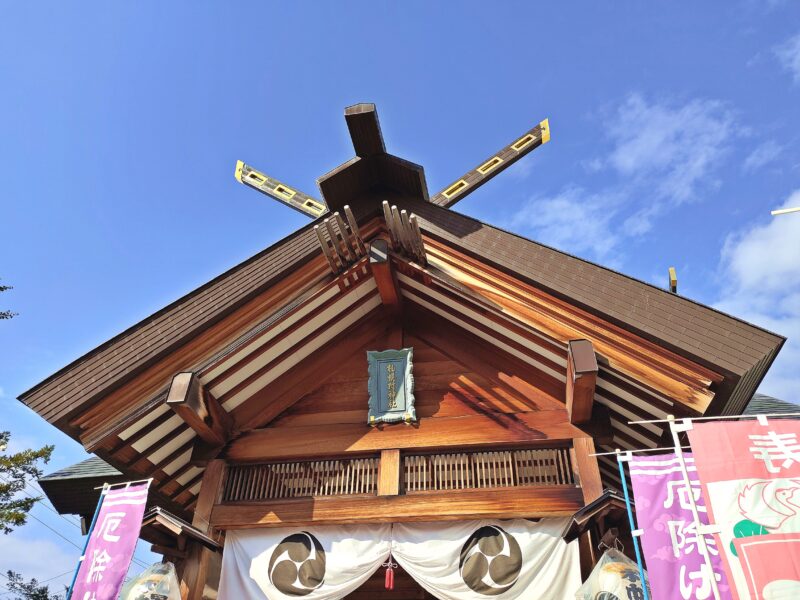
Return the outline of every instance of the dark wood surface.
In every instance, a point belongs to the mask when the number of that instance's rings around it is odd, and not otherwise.
[[[543,122],[535,126],[495,153],[485,158],[480,164],[431,197],[431,203],[444,207],[450,207],[511,166],[543,143]],[[458,190],[448,194],[448,190]],[[545,139],[549,139],[549,131],[548,133]]]

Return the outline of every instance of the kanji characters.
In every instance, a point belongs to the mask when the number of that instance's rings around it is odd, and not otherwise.
[[[87,583],[90,582],[97,582],[102,580],[103,574],[112,558],[104,549],[94,551],[90,568],[86,578]]]
[[[103,521],[97,531],[96,535],[101,536],[105,541],[114,543],[119,541],[120,536],[113,533],[121,525],[126,514],[125,512],[110,512],[104,516]]]
[[[700,536],[697,532],[697,523],[680,520],[681,521],[668,521],[668,525],[670,536],[672,542],[674,557],[679,558],[682,554],[689,554],[695,551],[695,547],[702,555],[703,551],[702,544],[699,543]],[[719,555],[716,543],[712,536],[703,536],[706,548],[708,552],[714,555]]]
[[[779,474],[781,470],[791,467],[793,463],[800,463],[800,444],[795,433],[787,433],[779,434],[771,430],[764,434],[750,434],[749,438],[752,444],[750,451],[754,457],[764,461],[767,471],[773,474]]]
[[[681,508],[687,510],[691,510],[691,504],[689,500],[689,494],[684,481],[674,480],[667,483],[667,498],[664,503],[664,509],[672,508],[676,495]],[[701,486],[700,482],[696,480],[691,480],[691,490],[698,512],[707,512],[706,508],[703,504],[701,498]]]
[[[693,571],[688,573],[688,581],[687,579],[686,566],[682,565],[680,571],[680,581],[679,581],[681,596],[686,600],[694,599],[701,600],[705,600],[710,597],[712,593],[711,579],[707,574],[709,568],[705,565],[700,565],[699,571]],[[714,578],[718,584],[721,580],[721,575],[718,573],[714,573]]]

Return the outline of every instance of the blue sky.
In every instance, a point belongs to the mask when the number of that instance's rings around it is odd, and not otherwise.
[[[552,141],[458,205],[457,210],[663,286],[669,265],[678,268],[680,292],[791,337],[761,390],[800,403],[800,259],[800,214],[770,218],[769,209],[800,202],[800,2],[737,0],[727,2],[503,3],[392,2],[192,3],[3,3],[0,37],[0,281],[16,288],[0,296],[0,308],[17,310],[19,317],[0,323],[0,429],[11,429],[16,446],[56,443],[50,471],[84,458],[81,448],[14,400],[21,392],[96,345],[302,225],[306,218],[234,182],[233,167],[238,158],[315,196],[315,179],[353,155],[343,118],[343,107],[358,102],[376,102],[389,152],[424,165],[432,194],[545,117],[550,117]],[[79,552],[36,522],[0,539],[0,572],[12,567],[44,579],[68,570]],[[33,514],[79,544],[76,528],[41,506]]]

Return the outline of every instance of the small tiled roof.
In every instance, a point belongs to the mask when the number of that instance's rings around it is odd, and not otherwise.
[[[50,502],[60,514],[72,514],[89,517],[94,513],[100,496],[100,489],[104,483],[116,484],[128,481],[132,479],[100,458],[94,456],[88,459],[41,477],[38,482]],[[166,505],[176,512],[181,508],[151,488],[148,500],[148,506],[158,504]]]
[[[800,412],[800,405],[775,398],[764,394],[756,393],[752,398],[743,414],[775,414],[796,413]]]
[[[114,477],[122,475],[121,472],[98,457],[91,457],[91,458],[67,467],[43,477],[39,481],[69,480],[74,479],[99,478]]]

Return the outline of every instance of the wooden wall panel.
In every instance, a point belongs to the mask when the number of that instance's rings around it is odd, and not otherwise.
[[[333,457],[372,453],[381,450],[394,448],[407,449],[421,449],[483,447],[538,444],[548,446],[554,441],[563,442],[586,435],[568,422],[566,410],[548,410],[535,412],[510,414],[494,413],[485,415],[423,419],[412,425],[390,424],[370,428],[367,424],[343,424],[302,427],[269,427],[248,432],[232,442],[225,451],[225,457],[234,462]]]
[[[510,387],[494,383],[462,364],[449,358],[427,343],[405,332],[402,344],[414,347],[414,368],[416,409],[419,418],[435,418],[539,411],[541,407]],[[271,423],[269,427],[298,427],[342,423],[365,424],[366,420],[368,397],[367,383],[368,379],[366,355],[358,352],[344,361],[317,389],[289,408]]]
[[[231,529],[316,524],[345,524],[387,522],[440,521],[488,518],[531,518],[561,516],[571,516],[584,505],[581,489],[573,486],[553,486],[540,488],[505,488],[501,490],[463,490],[456,494],[449,492],[408,495],[368,497],[334,497],[299,499],[243,504],[221,504],[214,507],[211,519],[211,526],[221,529]]]

